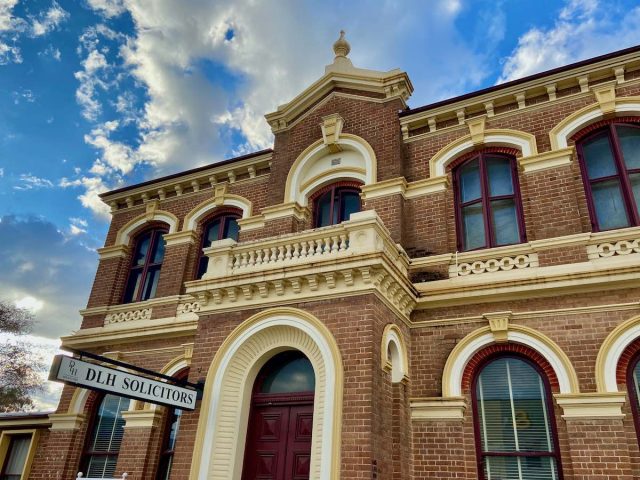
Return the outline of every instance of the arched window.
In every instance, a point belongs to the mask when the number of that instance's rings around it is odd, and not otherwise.
[[[491,359],[481,367],[476,378],[472,394],[473,398],[475,428],[479,475],[480,479],[553,480],[561,478],[557,441],[548,381],[533,364],[523,358],[514,356],[499,356]]]
[[[496,153],[481,153],[456,167],[454,173],[456,196],[458,232],[458,248],[464,251],[520,243],[526,240],[515,158],[507,155]]]
[[[165,250],[165,242],[163,237],[167,230],[160,228],[154,228],[141,233],[136,239],[130,270],[123,301],[125,303],[141,301],[154,298],[156,291]]]
[[[248,425],[247,439],[242,480],[254,480],[260,478],[309,478],[310,467],[315,377],[312,365],[308,358],[298,351],[288,351],[276,355],[266,363],[259,373],[254,385],[251,408]]]
[[[599,231],[640,225],[640,125],[612,123],[589,134],[578,141],[577,146],[593,230]]]
[[[361,210],[360,189],[355,186],[346,186],[334,185],[321,190],[314,198],[314,228],[338,224],[349,219],[351,214]]]
[[[207,221],[203,225],[203,232],[201,237],[200,254],[198,262],[197,274],[196,278],[200,279],[206,272],[208,264],[208,257],[203,253],[202,249],[210,247],[212,242],[228,238],[230,238],[237,241],[239,230],[237,220],[241,218],[241,214],[233,212],[228,212],[219,214]]]
[[[173,462],[176,442],[179,431],[182,414],[182,410],[175,408],[168,411],[163,435],[163,441],[160,454],[159,466],[156,476],[157,480],[168,480],[170,477],[171,469]],[[185,369],[172,376],[182,380],[186,380],[188,373],[188,369]]]
[[[124,420],[121,413],[129,408],[130,399],[108,394],[101,399],[93,421],[91,433],[86,442],[83,463],[83,472],[85,477],[98,478],[113,478],[115,471],[119,452],[124,432]]]

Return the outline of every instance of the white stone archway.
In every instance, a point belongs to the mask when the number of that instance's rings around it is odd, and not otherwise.
[[[343,370],[340,354],[332,335],[322,323],[310,314],[293,308],[277,308],[260,312],[238,326],[225,341],[217,353],[208,372],[202,404],[190,478],[194,480],[219,479],[237,480],[241,478],[252,387],[259,370],[274,355],[283,351],[295,349],[305,354],[312,364],[316,378],[310,475],[312,479],[331,480],[340,478],[340,436],[342,417]]]
[[[296,159],[289,172],[286,183],[284,203],[295,202],[303,206],[307,206],[309,195],[314,191],[323,186],[339,180],[355,180],[367,185],[377,182],[377,163],[375,154],[371,146],[363,138],[350,134],[340,134],[339,138],[334,144],[340,151],[332,152],[323,141],[319,140],[311,145]]]

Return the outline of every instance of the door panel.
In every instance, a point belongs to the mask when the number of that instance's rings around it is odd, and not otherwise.
[[[308,480],[310,470],[310,458],[313,418],[313,403],[304,405],[253,406],[250,419],[244,463],[243,480]]]

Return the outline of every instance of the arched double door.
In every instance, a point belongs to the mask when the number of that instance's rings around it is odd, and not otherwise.
[[[242,480],[301,480],[309,478],[310,467],[315,379],[313,368],[308,358],[298,351],[287,351],[276,355],[266,363],[257,376],[253,390],[247,436]]]

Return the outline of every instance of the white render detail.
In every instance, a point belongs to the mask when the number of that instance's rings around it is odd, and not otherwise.
[[[104,321],[104,325],[141,320],[147,320],[151,318],[152,308],[145,308],[143,309],[133,309],[115,313],[111,313],[107,314]]]
[[[472,275],[502,271],[508,271],[516,269],[534,268],[539,266],[537,253],[530,253],[517,255],[500,257],[481,260],[480,259],[467,262],[453,263],[449,268],[449,276],[452,277]]]

